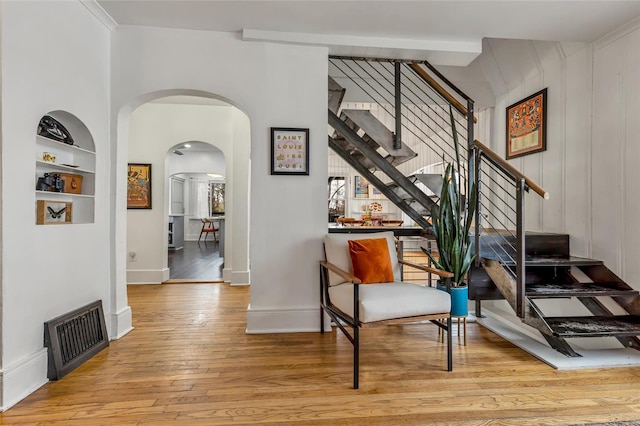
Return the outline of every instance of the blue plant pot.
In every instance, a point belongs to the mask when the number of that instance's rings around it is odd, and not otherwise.
[[[459,287],[451,287],[450,291],[451,297],[451,316],[457,316],[464,317],[468,315],[468,286],[464,285]]]

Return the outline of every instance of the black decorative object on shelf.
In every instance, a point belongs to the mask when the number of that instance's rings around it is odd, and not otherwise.
[[[69,132],[61,123],[49,115],[44,115],[41,119],[38,126],[38,135],[46,137],[69,145],[73,145],[74,141]]]
[[[59,174],[48,173],[44,173],[44,177],[39,177],[37,183],[36,190],[41,191],[60,192],[64,192],[64,181]]]

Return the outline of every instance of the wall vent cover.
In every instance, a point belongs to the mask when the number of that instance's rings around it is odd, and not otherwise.
[[[92,303],[60,316],[45,323],[44,328],[45,345],[48,350],[48,379],[53,380],[58,380],[109,345],[101,299]]]

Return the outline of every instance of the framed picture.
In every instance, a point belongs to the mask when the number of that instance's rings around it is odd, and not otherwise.
[[[360,176],[354,176],[354,198],[369,198],[369,183],[364,177]]]
[[[509,159],[546,150],[546,104],[547,88],[538,92],[506,108],[506,159]]]
[[[72,224],[72,202],[49,200],[37,200],[36,219],[36,224]]]
[[[385,198],[383,194],[377,188],[371,184],[369,186],[369,198],[374,199],[381,199]]]
[[[297,128],[277,128],[271,127],[271,175],[309,175],[309,129]]]
[[[151,164],[146,164],[128,163],[128,170],[127,195],[127,209],[152,209],[151,198]]]

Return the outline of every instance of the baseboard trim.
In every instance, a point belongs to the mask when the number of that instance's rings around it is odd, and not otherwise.
[[[47,376],[48,360],[46,347],[0,371],[0,380],[2,401],[0,401],[0,411],[4,412],[38,389],[48,382]]]
[[[160,270],[127,270],[127,284],[160,284],[170,278],[170,272],[169,268],[165,268]]]
[[[123,337],[135,328],[132,325],[132,311],[129,305],[127,307],[115,313],[111,313],[111,340],[117,340]]]
[[[229,275],[230,280],[229,278],[228,282],[232,285],[249,285],[250,281],[250,271],[231,271]],[[223,269],[223,278],[225,275]],[[224,280],[227,281],[226,277]]]
[[[308,332],[320,332],[320,308],[276,309],[253,309],[250,304],[247,310],[247,323],[246,334],[283,333]]]

